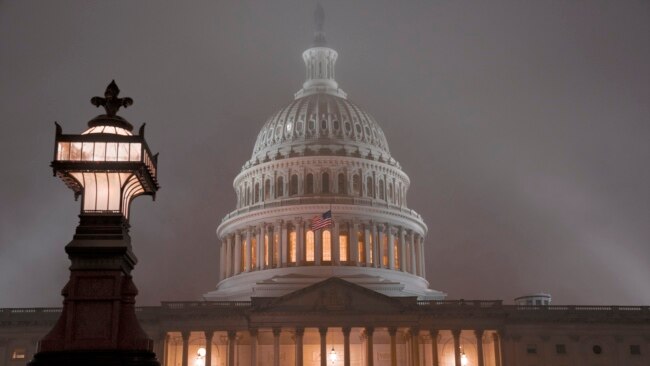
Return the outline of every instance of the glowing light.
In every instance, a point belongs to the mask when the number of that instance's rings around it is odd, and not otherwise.
[[[197,366],[204,366],[205,364],[206,349],[202,347],[197,350],[197,355],[194,361],[194,365]]]
[[[468,364],[468,358],[464,352],[462,353],[461,354],[461,365],[463,366],[467,366]]]
[[[200,357],[205,357],[206,355],[206,349],[202,347],[198,349],[197,354]]]
[[[333,347],[332,348],[329,354],[329,360],[333,363],[337,361],[338,360],[338,356],[337,353]]]

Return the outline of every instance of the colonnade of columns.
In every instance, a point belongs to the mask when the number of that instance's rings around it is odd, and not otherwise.
[[[311,231],[309,219],[297,218],[292,221],[277,221],[273,223],[263,223],[237,230],[222,237],[220,252],[220,278],[224,279],[242,273],[273,268],[316,265],[340,265],[385,268],[413,274],[421,277],[425,277],[424,252],[424,241],[421,235],[410,229],[385,223],[349,221],[334,221],[332,227]]]
[[[399,361],[399,365],[415,366],[426,365],[439,366],[451,362],[456,366],[461,366],[464,355],[463,346],[467,346],[467,330],[464,337],[465,343],[461,343],[461,329],[450,329],[453,341],[453,357],[442,360],[439,353],[440,330],[436,329],[422,330],[417,327],[404,328],[392,327],[382,328],[362,327],[356,328],[363,340],[362,358],[357,355],[355,363],[367,366],[384,365],[397,366]],[[226,351],[218,365],[231,366],[248,366],[269,365],[259,357],[259,329],[254,328],[247,331],[226,331]],[[184,330],[181,334],[181,360],[172,361],[167,358],[170,337],[166,332],[161,341],[163,345],[156,348],[159,358],[164,361],[161,366],[219,366],[212,364],[212,354],[214,331],[203,331],[204,337],[199,343],[205,351],[204,357],[197,362],[189,352],[190,332]],[[328,333],[333,329],[326,327],[315,328],[318,332],[319,366],[335,365],[350,366],[352,361],[352,355],[350,338],[353,327],[334,328],[341,332],[343,336],[342,354],[337,354],[332,358],[333,346],[328,341]],[[291,366],[305,366],[304,341],[305,327],[289,328],[274,327],[270,329],[273,336],[272,347],[272,366],[288,365],[287,361],[280,358],[281,334],[292,334],[295,356]],[[486,331],[478,329],[472,331],[476,353],[470,365],[483,366],[489,365],[500,366],[507,366],[502,357],[502,342],[498,332],[490,331],[488,335],[492,337],[490,357],[486,359],[483,342]],[[387,331],[389,338],[389,359],[383,353],[381,358],[375,350],[376,330]],[[241,347],[239,341],[244,334],[251,338],[246,345],[249,354],[243,364],[237,355],[237,347]],[[400,354],[402,358],[398,360],[397,340],[398,332],[406,337],[405,352]],[[431,339],[431,351],[426,353],[426,342]],[[331,346],[332,351],[327,352]]]

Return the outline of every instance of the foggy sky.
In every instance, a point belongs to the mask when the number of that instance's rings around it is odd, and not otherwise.
[[[646,1],[323,1],[328,44],[339,52],[336,79],[352,100],[373,115],[384,130],[392,154],[410,177],[409,206],[421,214],[430,229],[426,241],[426,269],[431,288],[447,292],[450,299],[505,299],[541,290],[553,294],[554,304],[650,304],[650,3]],[[165,300],[194,300],[214,288],[218,280],[218,244],[215,231],[223,216],[235,208],[234,178],[250,155],[259,130],[270,115],[291,101],[305,74],[300,53],[312,44],[314,1],[199,2],[117,1],[0,1],[0,90],[2,179],[0,183],[0,307],[60,306],[69,263],[64,251],[77,225],[80,202],[51,172],[55,119],[66,133],[82,133],[88,120],[102,112],[89,103],[112,80],[136,103],[120,113],[136,127],[147,122],[146,138],[153,152],[159,152],[159,180],[162,187],[155,202],[144,196],[134,201],[131,213],[133,248],[140,261],[134,272],[139,305],[154,305]]]

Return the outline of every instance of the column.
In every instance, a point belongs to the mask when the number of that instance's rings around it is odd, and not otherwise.
[[[339,231],[339,224],[337,220],[333,225],[331,232],[332,238],[331,242],[332,264],[339,266],[340,264],[340,254]]]
[[[251,339],[251,345],[250,356],[251,366],[257,366],[258,346],[258,330],[254,328],[249,329],[249,331]]]
[[[454,353],[455,362],[455,366],[461,366],[460,351],[460,336],[461,330],[457,329],[453,329],[455,330],[452,330],[453,341]]]
[[[296,328],[295,333],[295,341],[296,343],[295,348],[295,352],[296,366],[303,366],[303,362],[304,358],[303,353],[303,344],[304,328]]]
[[[500,338],[497,332],[492,333],[495,361],[495,366],[501,366],[501,345]]]
[[[376,268],[380,267],[381,259],[381,255],[379,250],[378,249],[380,243],[380,239],[378,235],[377,225],[373,222],[371,227],[372,233],[373,258],[373,266]]]
[[[245,235],[245,266],[244,271],[248,272],[252,270],[252,264],[251,266],[252,257],[251,236],[251,229],[247,227]]]
[[[286,267],[287,266],[288,258],[288,239],[287,224],[284,220],[281,223],[281,229],[280,242],[281,240],[280,255],[281,259],[280,262],[282,267]]]
[[[233,272],[233,235],[229,234],[227,238],[226,255],[226,277],[228,277],[232,276]]]
[[[398,252],[399,250],[399,255],[400,271],[405,272],[407,271],[407,267],[406,244],[406,232],[404,228],[400,228],[399,231],[399,241],[398,245],[399,247]]]
[[[220,253],[220,265],[219,270],[220,280],[222,280],[226,277],[225,272],[226,274],[225,262],[226,264],[226,249],[227,241],[224,239],[221,240]]]
[[[181,365],[184,366],[188,366],[188,362],[189,354],[188,355],[189,347],[189,342],[190,332],[188,331],[183,331],[182,333],[181,331],[182,343],[182,361]]]
[[[358,242],[358,237],[359,225],[357,221],[353,221],[350,226],[348,242],[350,254],[348,259],[355,265],[359,265],[360,259],[358,253],[359,253]]]
[[[268,242],[266,256],[268,263],[267,267],[265,268],[274,268],[273,262],[274,256],[274,249],[273,251],[274,243],[274,235],[275,233],[273,229],[273,226],[269,225],[267,225],[265,232],[268,238]]]
[[[234,257],[234,264],[233,262],[234,270],[234,274],[236,275],[240,273],[241,271],[241,236],[240,232],[236,232],[235,235]]]
[[[483,342],[483,338],[484,330],[480,329],[478,329],[474,331],[476,339],[477,345],[477,355],[478,361],[477,366],[484,366]]]
[[[370,327],[366,327],[365,331],[367,336],[366,351],[367,366],[374,366],[374,357],[373,342],[373,338],[374,328]]]
[[[419,258],[420,270],[419,275],[422,277],[426,277],[425,264],[424,242],[424,237],[420,236],[418,241],[419,243],[418,248],[419,246]]]
[[[274,339],[273,350],[273,365],[276,366],[280,366],[280,340],[281,328],[273,328],[272,330]]]
[[[387,329],[390,337],[390,358],[391,366],[397,366],[397,353],[396,336],[397,330],[395,327],[391,327]]]
[[[342,328],[344,339],[344,366],[350,366],[351,364],[350,343],[350,336],[351,328],[349,327],[344,327]]]
[[[205,361],[204,365],[207,366],[211,366],[212,352],[212,343],[214,332],[215,331],[210,330],[205,332],[206,343],[205,347],[206,351]]]
[[[264,250],[264,242],[265,224],[261,223],[259,227],[259,234],[257,240],[257,259],[258,263],[257,267],[259,271],[260,270],[266,269],[264,267],[264,259],[266,254]]]
[[[157,339],[154,340],[154,353],[156,354],[157,358],[160,362],[161,366],[164,365],[165,361],[166,360],[164,356],[167,339],[167,332],[165,331],[161,331],[158,335]]]
[[[327,327],[321,327],[320,329],[319,327],[320,341],[320,366],[327,366],[327,352],[326,343]]]
[[[410,329],[411,336],[412,362],[413,366],[418,366],[420,365],[419,358],[419,329],[415,327],[414,327]]]
[[[299,217],[295,219],[297,240],[296,247],[296,265],[300,266],[304,264],[304,234],[305,236],[304,224],[303,219]]]
[[[371,257],[371,232],[368,226],[368,224],[364,224],[364,229],[363,227],[364,233],[364,238],[365,260],[365,264],[368,268],[372,266]]]
[[[416,275],[417,275],[416,253],[416,249],[415,247],[416,245],[415,234],[412,230],[409,236],[410,248],[410,255],[411,259],[410,264],[410,273]]]
[[[235,366],[235,359],[236,331],[227,331],[228,339],[227,361],[227,366]]]
[[[388,253],[388,267],[391,269],[395,269],[394,243],[394,237],[393,230],[392,226],[388,225],[386,227],[386,233],[388,237],[388,243],[387,247]]]
[[[281,259],[282,255],[282,221],[277,221],[274,227],[272,241],[274,250],[272,251],[274,260],[274,264],[273,268],[280,268],[282,265]]]
[[[438,345],[438,338],[439,332],[437,329],[433,329],[429,331],[432,342],[432,366],[439,366]]]
[[[314,232],[314,241],[315,241],[314,245],[315,249],[314,258],[314,265],[321,265],[322,255],[322,229],[320,229]]]
[[[385,233],[385,228],[383,224],[380,224],[377,228],[377,242],[376,246],[377,250],[377,267],[381,268],[385,268],[384,265],[383,259],[385,252],[384,254],[384,249],[383,245]]]

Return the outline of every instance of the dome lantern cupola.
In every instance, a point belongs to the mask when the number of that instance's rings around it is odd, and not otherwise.
[[[334,95],[345,99],[348,95],[342,90],[338,88],[338,84],[335,80],[335,65],[338,55],[335,50],[326,46],[326,42],[324,28],[324,12],[322,6],[318,4],[314,16],[316,27],[313,46],[303,52],[302,56],[306,67],[306,80],[303,85],[303,88],[294,95],[296,99],[309,95],[317,93],[324,93]]]

